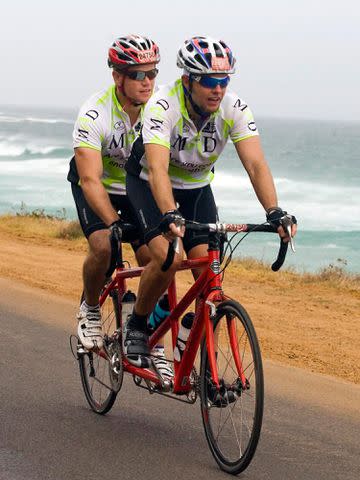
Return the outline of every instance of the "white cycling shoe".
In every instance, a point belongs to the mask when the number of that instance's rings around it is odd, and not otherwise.
[[[174,375],[172,364],[168,362],[165,356],[164,347],[162,346],[155,346],[150,353],[152,360],[156,368],[160,374],[163,378],[172,379]]]
[[[103,345],[103,341],[101,319],[101,313],[99,307],[91,308],[83,304],[86,302],[83,302],[80,307],[80,311],[77,315],[78,325],[77,333],[80,341],[84,347],[89,350],[96,348],[101,349]]]

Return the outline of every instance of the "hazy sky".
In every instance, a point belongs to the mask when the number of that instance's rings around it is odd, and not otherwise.
[[[230,1],[200,0],[160,1],[129,0],[125,1],[93,0],[54,1],[50,0],[14,1],[2,1],[0,37],[1,78],[0,104],[78,107],[88,96],[106,86],[112,81],[106,62],[108,48],[116,36],[128,33],[140,33],[151,37],[159,44],[162,58],[158,83],[167,83],[179,75],[180,71],[176,66],[176,51],[185,38],[198,33],[222,38],[231,46],[237,59],[237,71],[231,82],[231,88],[249,103],[256,115],[301,117],[338,120],[360,120],[360,4],[354,0],[302,0],[296,3],[286,0]]]

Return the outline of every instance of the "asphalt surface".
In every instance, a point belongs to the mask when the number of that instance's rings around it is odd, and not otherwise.
[[[96,415],[88,408],[81,387],[77,365],[70,352],[68,339],[73,323],[75,307],[71,302],[0,280],[0,480],[89,479],[102,478],[128,480],[147,479],[152,480],[193,478],[210,480],[230,477],[225,472],[220,471],[208,448],[202,426],[199,403],[191,406],[150,394],[135,387],[130,377],[126,377],[113,409],[105,416]],[[261,438],[254,460],[249,467],[239,478],[255,480],[358,480],[360,476],[360,403],[360,388],[328,377],[309,375],[297,370],[269,364],[266,368],[267,389],[265,414]]]

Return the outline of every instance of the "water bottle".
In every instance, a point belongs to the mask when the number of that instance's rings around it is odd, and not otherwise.
[[[154,310],[150,315],[148,321],[148,330],[150,334],[154,332],[157,328],[170,314],[170,307],[167,293],[163,296],[162,296],[155,306]]]
[[[187,340],[189,336],[195,315],[193,312],[187,312],[181,320],[181,324],[176,342],[176,345],[174,351],[174,360],[181,361],[182,356],[185,349]]]
[[[132,291],[128,290],[128,291],[124,293],[121,304],[122,305],[121,314],[122,318],[122,322],[123,326],[127,321],[130,314],[131,315],[133,311],[134,305],[136,300],[136,296]]]

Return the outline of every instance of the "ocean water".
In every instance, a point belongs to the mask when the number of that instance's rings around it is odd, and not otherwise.
[[[360,124],[263,118],[258,118],[257,122],[261,135],[263,147],[275,180],[280,206],[298,217],[299,231],[296,240],[296,253],[289,252],[285,264],[301,271],[316,271],[331,264],[343,267],[352,272],[360,272]],[[69,159],[72,155],[72,129],[76,114],[75,110],[5,107],[0,107],[0,213],[14,213],[20,210],[22,202],[30,210],[39,208],[53,214],[65,209],[67,218],[76,218],[69,184],[66,180]],[[228,144],[217,165],[213,186],[221,220],[231,222],[264,222],[264,214],[232,145]],[[252,256],[270,262],[276,255],[279,240],[275,235],[258,233],[247,236],[236,251],[237,256]]]

